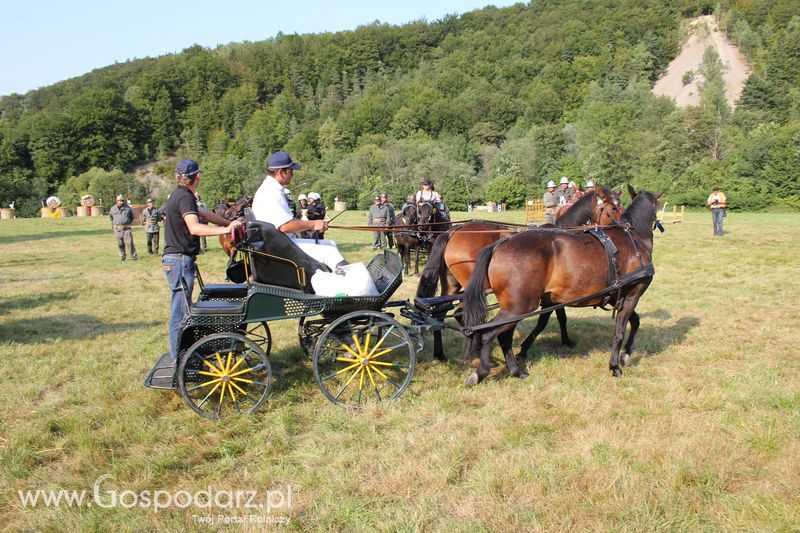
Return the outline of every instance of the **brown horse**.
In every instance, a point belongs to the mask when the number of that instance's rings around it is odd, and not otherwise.
[[[657,220],[658,205],[661,195],[642,191],[636,194],[629,188],[634,201],[615,226],[605,230],[607,236],[616,247],[616,271],[621,278],[633,273],[637,276],[623,283],[605,298],[596,294],[608,287],[610,265],[604,247],[594,236],[584,233],[536,229],[523,232],[484,248],[480,253],[473,274],[466,288],[464,302],[464,324],[467,329],[486,323],[486,286],[491,287],[498,300],[500,312],[487,323],[497,323],[496,327],[475,331],[465,339],[462,359],[469,360],[479,351],[480,361],[477,371],[470,374],[465,383],[470,386],[476,384],[488,375],[492,342],[497,337],[505,356],[506,364],[513,376],[525,377],[524,359],[530,344],[524,341],[517,362],[511,348],[513,332],[522,315],[535,311],[541,303],[543,307],[562,304],[584,307],[612,303],[617,310],[616,324],[609,367],[615,377],[621,376],[620,349],[628,322],[631,329],[622,359],[623,367],[632,352],[639,323],[635,307],[652,280],[653,272],[644,268],[652,268],[653,230]]]
[[[433,297],[436,293],[437,285],[441,285],[441,295],[451,295],[458,293],[467,283],[471,276],[479,253],[482,248],[517,233],[517,229],[511,229],[500,223],[485,221],[475,221],[460,226],[438,237],[432,249],[418,286],[417,297]],[[555,227],[564,228],[592,224],[606,225],[618,220],[622,213],[620,195],[611,190],[598,187],[595,192],[586,194],[579,200],[556,221]],[[560,326],[562,343],[569,347],[575,346],[567,334],[566,313],[562,308],[555,312]],[[440,360],[445,360],[442,347],[441,331],[434,331],[434,356]],[[552,313],[546,313],[541,315],[532,335],[531,344],[546,326]]]
[[[252,202],[252,198],[248,196],[244,196],[238,200],[232,205],[228,205],[228,203],[220,201],[214,207],[213,212],[228,220],[232,220],[237,219],[244,220],[244,209],[251,206]],[[219,235],[219,241],[226,255],[230,257],[236,251],[230,234]]]

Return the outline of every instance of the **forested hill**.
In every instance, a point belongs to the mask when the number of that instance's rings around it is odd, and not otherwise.
[[[581,182],[591,177],[610,187],[625,182],[669,192],[672,201],[702,204],[712,184],[723,186],[737,208],[762,208],[774,205],[800,208],[800,23],[795,0],[544,0],[500,9],[492,7],[440,20],[396,26],[375,23],[347,32],[310,35],[281,35],[263,42],[234,44],[208,49],[196,46],[177,54],[113,65],[27,94],[4,96],[0,103],[0,202],[14,201],[22,214],[33,214],[48,193],[57,192],[66,205],[76,205],[79,195],[89,192],[106,199],[121,190],[137,201],[149,193],[147,180],[133,179],[135,165],[155,161],[162,174],[170,174],[173,156],[198,158],[205,172],[201,191],[207,201],[254,190],[264,172],[266,155],[283,147],[305,166],[296,179],[295,192],[319,191],[329,201],[336,195],[363,206],[374,191],[386,190],[398,199],[416,188],[420,177],[430,176],[454,208],[463,208],[467,201],[491,199],[518,205],[529,195],[539,196],[546,180],[564,175]],[[679,109],[669,99],[652,95],[652,85],[679,51],[689,17],[713,13],[731,40],[740,46],[755,69],[734,112],[723,99],[719,57],[707,52],[702,63],[701,106]]]

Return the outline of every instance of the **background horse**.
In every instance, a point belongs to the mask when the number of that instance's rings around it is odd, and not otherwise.
[[[405,229],[393,230],[394,239],[403,265],[405,275],[409,276],[409,266],[411,258],[411,249],[418,249],[420,244],[415,230],[406,228]],[[392,226],[414,226],[417,222],[417,211],[416,206],[408,204],[404,207],[399,216],[396,217],[395,222]],[[418,266],[418,254],[415,266],[415,275],[419,273]]]
[[[221,201],[215,205],[213,212],[229,220],[239,219],[244,221],[244,208],[251,207],[252,201],[252,197],[244,196],[231,205]],[[219,241],[226,255],[229,257],[236,252],[230,234],[227,233],[223,235],[219,235]]]
[[[417,290],[417,297],[433,297],[436,293],[437,285],[441,285],[441,295],[451,295],[458,293],[467,283],[471,276],[480,250],[502,238],[509,237],[519,232],[501,223],[485,221],[475,221],[460,226],[437,238],[431,251]],[[564,228],[592,224],[606,225],[618,220],[622,212],[620,200],[621,195],[599,186],[595,192],[586,194],[579,200],[556,221],[555,227]],[[558,309],[556,313],[560,327],[562,343],[569,347],[575,346],[568,336],[565,309]],[[441,331],[434,331],[434,356],[440,360],[445,360],[442,346]],[[548,312],[541,315],[532,333],[533,341],[546,326],[552,313]],[[542,227],[553,227],[551,224]]]
[[[591,296],[607,287],[609,282],[609,264],[604,248],[593,235],[576,233],[530,230],[484,248],[480,253],[473,274],[466,288],[464,302],[464,324],[467,329],[486,322],[487,305],[485,287],[490,286],[497,298],[501,311],[488,323],[501,322],[496,328],[475,332],[465,340],[462,358],[468,360],[479,350],[480,362],[477,370],[467,378],[466,385],[476,384],[488,375],[492,342],[496,338],[500,342],[508,368],[513,376],[525,377],[524,360],[530,343],[528,338],[521,345],[519,367],[511,349],[514,328],[519,320],[504,321],[533,311],[539,307],[565,303]],[[652,265],[653,231],[661,195],[642,191],[637,195],[629,188],[635,199],[618,224],[604,231],[617,248],[616,261],[619,277]],[[631,328],[622,361],[623,366],[632,352],[640,320],[634,308],[652,280],[652,273],[621,286],[618,293],[612,293],[610,300],[617,309],[616,324],[609,367],[615,377],[621,376],[620,349],[628,321]],[[572,304],[581,307],[602,305],[602,296]]]

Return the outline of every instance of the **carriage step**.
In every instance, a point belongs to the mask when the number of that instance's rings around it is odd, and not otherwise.
[[[148,388],[174,390],[176,387],[176,367],[172,362],[169,352],[161,355],[159,359],[144,381],[144,386]]]
[[[414,304],[416,308],[426,312],[445,311],[453,308],[455,303],[463,299],[464,295],[462,292],[454,295],[448,295],[432,297],[415,297]]]

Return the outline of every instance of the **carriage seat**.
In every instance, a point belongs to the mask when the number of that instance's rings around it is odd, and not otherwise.
[[[200,300],[219,299],[238,299],[246,297],[248,288],[247,284],[227,283],[221,284],[205,284],[202,289]]]
[[[245,310],[245,301],[216,300],[201,300],[191,305],[190,313],[194,315],[235,315],[244,314]]]
[[[254,281],[262,284],[273,285],[302,290],[308,293],[313,293],[310,280],[314,273],[319,269],[329,273],[329,268],[304,252],[294,243],[292,239],[269,223],[255,220],[248,220],[246,234],[251,249],[249,255],[249,265],[252,272]]]

